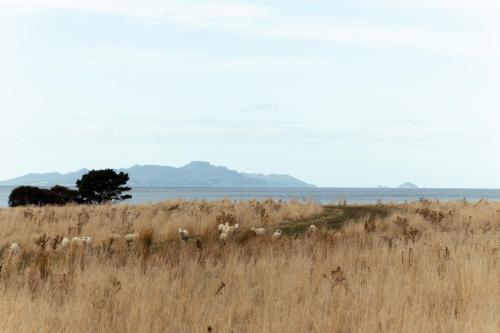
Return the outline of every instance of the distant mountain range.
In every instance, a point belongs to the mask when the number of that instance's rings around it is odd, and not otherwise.
[[[214,166],[207,162],[195,161],[178,168],[168,166],[148,165],[136,165],[126,169],[117,169],[116,171],[122,171],[128,173],[130,178],[128,185],[132,187],[158,187],[162,186],[169,187],[314,187],[314,186],[287,175],[281,175],[273,174],[269,175],[240,173],[222,166]],[[0,186],[18,186],[22,185],[43,186],[51,186],[55,185],[74,186],[76,182],[81,176],[89,171],[88,169],[82,169],[77,171],[64,174],[55,172],[53,173],[30,174],[9,180],[4,181],[0,181]]]

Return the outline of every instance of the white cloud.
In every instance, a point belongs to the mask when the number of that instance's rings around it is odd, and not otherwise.
[[[0,0],[0,7],[32,11],[45,10],[78,10],[89,11],[147,19],[169,19],[181,22],[196,22],[205,20],[222,19],[260,19],[267,18],[271,16],[270,8],[264,6],[226,1],[190,1],[192,0],[178,1],[144,0],[139,1],[115,0],[108,0],[104,1],[100,0]]]
[[[318,42],[328,42],[354,46],[383,48],[400,47],[411,48],[422,51],[454,56],[459,55],[484,60],[491,60],[498,61],[500,56],[500,33],[493,30],[481,30],[475,31],[463,30],[441,29],[435,27],[422,25],[390,25],[377,23],[353,21],[328,20],[323,18],[313,18],[297,20],[286,17],[264,22],[205,22],[199,27],[221,29],[247,35],[263,37],[293,39]]]
[[[114,45],[100,45],[93,47],[88,47],[82,48],[68,52],[72,64],[79,66],[91,67],[106,66],[116,66],[120,67],[124,65],[132,66],[136,65],[153,64],[157,65],[166,64],[174,64],[189,61],[197,58],[196,54],[188,52],[168,51],[159,51]]]
[[[247,18],[262,19],[269,18],[277,12],[276,8],[285,7],[287,3],[295,1],[267,1],[275,7],[241,1],[217,0],[206,1],[196,0],[186,0],[182,1],[174,0],[99,0],[0,0],[0,7],[30,10],[61,9],[67,9],[96,11],[142,18],[162,18],[169,17],[181,20],[204,19],[228,19]],[[372,0],[352,0],[361,6],[368,4],[374,6],[392,8],[404,8],[416,10],[433,10],[450,12],[465,11],[470,14],[475,13],[490,16],[496,15],[500,10],[500,2],[496,0]],[[310,0],[301,2],[310,3],[312,7],[317,3],[331,3],[331,0]]]
[[[96,0],[0,0],[0,8],[8,8],[32,10],[56,10],[60,9],[86,11],[123,16],[139,19],[165,21],[189,28],[212,29],[239,34],[263,37],[295,39],[322,42],[328,42],[367,47],[406,47],[450,55],[463,55],[481,59],[498,60],[500,56],[500,26],[496,24],[497,29],[488,28],[452,27],[446,28],[432,24],[406,24],[392,25],[385,22],[350,20],[346,18],[340,20],[325,13],[308,14],[291,12],[284,2],[274,1],[274,7],[258,4],[252,4],[239,1],[201,1],[197,0],[175,1],[143,0],[139,1],[115,0],[102,1]],[[379,6],[388,11],[398,8],[406,8],[417,12],[423,10],[439,10],[445,18],[448,12],[460,11],[490,17],[500,14],[500,2],[489,0],[380,0],[376,2],[370,2],[371,6]],[[247,65],[238,61],[233,64],[225,62],[224,67]],[[359,7],[368,1],[358,0]],[[157,55],[149,55],[150,61]]]
[[[395,7],[409,8],[419,10],[434,10],[450,12],[466,12],[469,14],[474,13],[489,16],[497,15],[500,11],[500,3],[496,0],[382,0],[382,3]]]
[[[245,70],[256,70],[260,68],[279,68],[283,66],[326,66],[332,64],[332,60],[320,57],[295,56],[281,57],[262,56],[254,57],[219,57],[215,59],[206,55],[189,52],[152,50],[128,46],[108,45],[100,45],[93,47],[88,47],[66,51],[65,58],[72,67],[90,67],[122,68],[126,66],[132,69],[145,69],[154,64],[154,71],[162,70],[202,74],[207,73],[215,73]],[[59,61],[53,65],[60,66]]]

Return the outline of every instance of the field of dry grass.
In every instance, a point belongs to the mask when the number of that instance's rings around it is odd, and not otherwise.
[[[206,332],[210,329],[215,332],[499,332],[500,326],[500,203],[485,202],[475,203],[457,202],[453,203],[423,202],[387,207],[321,207],[313,203],[241,202],[194,202],[178,201],[152,205],[128,206],[0,209],[1,270],[0,275],[0,332]],[[61,249],[56,241],[58,236],[88,235],[93,238],[92,246]],[[225,221],[241,224],[240,230],[224,243],[218,241],[217,224]],[[122,241],[109,241],[109,233],[123,234],[140,231],[140,239],[132,245]],[[264,226],[269,232],[263,236],[254,236],[247,230],[252,226]],[[179,227],[189,229],[191,236],[187,242],[179,240],[176,233]],[[274,239],[269,235],[278,226],[286,231],[282,239]],[[319,226],[318,232],[311,235],[302,232],[313,221]],[[13,256],[8,250],[12,242],[20,243],[21,251]]]

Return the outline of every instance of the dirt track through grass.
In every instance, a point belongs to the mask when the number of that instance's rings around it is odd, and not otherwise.
[[[281,224],[280,227],[286,235],[292,235],[301,234],[307,231],[310,225],[313,224],[319,228],[323,228],[337,230],[342,228],[342,226],[351,221],[358,221],[365,218],[369,220],[386,218],[390,214],[398,209],[396,206],[380,205],[362,205],[356,206],[329,205],[323,207],[324,209],[322,213],[312,217],[298,220],[286,221]]]

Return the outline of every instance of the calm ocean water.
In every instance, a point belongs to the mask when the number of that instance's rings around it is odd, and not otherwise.
[[[305,199],[317,201],[325,204],[336,203],[340,200],[345,200],[349,203],[374,203],[378,201],[387,202],[401,202],[417,200],[421,197],[443,200],[460,200],[465,198],[470,201],[476,201],[481,199],[500,200],[500,189],[399,189],[377,188],[273,188],[206,188],[188,187],[176,188],[172,187],[164,188],[150,188],[133,188],[132,193],[133,199],[126,202],[131,204],[144,203],[150,203],[179,198],[188,199],[202,199],[211,200],[225,198],[236,200],[272,198],[278,200]],[[8,197],[13,187],[0,187],[0,207],[6,207],[8,203]]]

